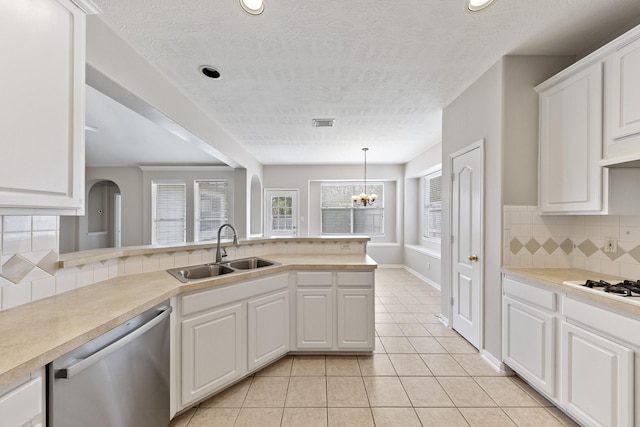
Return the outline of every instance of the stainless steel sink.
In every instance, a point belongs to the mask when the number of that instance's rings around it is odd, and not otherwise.
[[[201,265],[171,269],[167,271],[179,280],[184,283],[194,280],[208,278],[233,273],[235,270],[225,265],[215,264],[204,264],[206,265]]]
[[[279,265],[277,263],[264,259],[256,257],[250,257],[252,258],[247,258],[230,261],[223,263],[223,265],[239,270],[249,270],[262,268],[275,265]]]
[[[281,264],[258,257],[252,257],[229,261],[222,263],[215,263],[177,268],[166,270],[172,275],[184,283],[194,280],[209,278],[232,273],[239,271],[253,270]]]

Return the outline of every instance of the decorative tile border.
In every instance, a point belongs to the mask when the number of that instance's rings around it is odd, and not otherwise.
[[[553,238],[548,238],[544,243],[540,243],[536,238],[530,238],[526,243],[522,243],[519,238],[513,237],[510,242],[509,247],[510,253],[514,255],[522,254],[523,250],[533,255],[543,249],[547,254],[552,255],[557,249],[561,249],[565,254],[570,255],[575,250],[579,250],[585,257],[590,257],[597,253],[601,253],[613,261],[627,254],[636,262],[640,263],[640,245],[635,246],[634,248],[628,251],[619,246],[615,254],[606,252],[604,246],[598,247],[594,242],[589,239],[585,239],[581,243],[576,245],[571,239],[567,238],[559,245]]]
[[[536,206],[505,206],[503,220],[504,230],[503,265],[515,267],[575,267],[635,279],[640,278],[640,216],[565,216],[539,215]],[[616,253],[604,252],[605,241],[610,238],[617,239],[618,245]]]

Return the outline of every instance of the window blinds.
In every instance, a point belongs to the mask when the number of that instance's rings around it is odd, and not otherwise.
[[[378,235],[384,234],[384,222],[383,218],[384,204],[384,184],[379,182],[373,182],[367,184],[367,194],[375,193],[377,198],[373,207],[353,207],[352,195],[363,193],[364,189],[362,184],[328,183],[321,183],[321,206],[322,210],[321,217],[322,221],[321,228],[322,234],[355,234]]]
[[[194,182],[195,200],[195,241],[200,241],[217,239],[217,231],[219,227],[228,221],[228,182],[225,180],[198,180]],[[227,234],[229,230],[226,227],[223,231],[223,238],[230,238]]]
[[[155,182],[152,184],[153,190],[153,223],[152,244],[168,244],[185,242],[186,238],[186,185],[183,183],[165,183]]]

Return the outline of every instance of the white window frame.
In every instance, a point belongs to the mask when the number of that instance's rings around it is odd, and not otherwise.
[[[441,169],[424,176],[422,181],[423,187],[422,196],[423,200],[422,221],[422,237],[424,241],[429,242],[440,243],[442,234],[442,171]],[[429,229],[430,217],[430,213],[433,211],[440,211],[440,236],[432,236]],[[430,195],[431,181],[438,178],[441,180],[440,187],[440,198],[439,202],[430,202]]]
[[[323,207],[322,199],[320,201],[320,234],[324,236],[331,236],[365,235],[376,237],[382,237],[385,235],[384,204],[385,182],[381,181],[375,181],[367,182],[367,190],[371,192],[371,188],[375,186],[382,186],[382,191],[379,195],[373,207],[355,206],[351,199],[351,195],[359,194],[363,192],[363,183],[345,181],[341,182],[331,181],[322,181],[320,184],[320,197],[322,198],[322,186],[350,186],[348,206],[345,200],[345,206],[327,207]],[[323,231],[322,217],[323,219],[322,210],[329,209],[335,210],[338,209],[350,210],[350,232],[346,233],[327,233]],[[381,220],[381,233],[354,233],[354,216],[356,211],[363,209],[374,209],[380,212]]]
[[[211,237],[201,236],[202,231],[200,226],[201,222],[200,211],[200,183],[211,183],[222,184],[226,187],[222,195],[224,199],[222,204],[224,208],[220,215],[218,227],[228,222],[229,222],[229,212],[230,208],[229,197],[229,183],[227,179],[196,179],[194,182],[194,213],[193,211],[194,219],[194,241],[196,242],[217,239],[217,227],[215,233]],[[227,238],[228,229],[223,229],[223,237]],[[206,220],[215,220],[213,217]]]
[[[186,243],[186,226],[187,220],[186,197],[186,193],[187,191],[185,182],[181,180],[152,180],[152,201],[151,205],[152,211],[152,229],[151,236],[152,244],[161,244]],[[157,218],[157,196],[158,186],[162,186],[164,185],[181,185],[184,189],[183,222],[183,227],[182,240],[178,241],[164,242],[166,241],[158,242],[158,235],[157,225],[159,221]]]

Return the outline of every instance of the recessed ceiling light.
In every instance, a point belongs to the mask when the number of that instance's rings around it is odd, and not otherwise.
[[[221,77],[221,75],[219,71],[213,67],[208,65],[204,65],[200,67],[200,72],[207,77],[213,79],[217,79]]]
[[[468,0],[468,7],[467,5],[468,10],[474,12],[482,10],[488,7],[494,0]]]
[[[252,15],[257,15],[261,14],[264,10],[264,0],[239,0],[241,7],[248,13]]]

